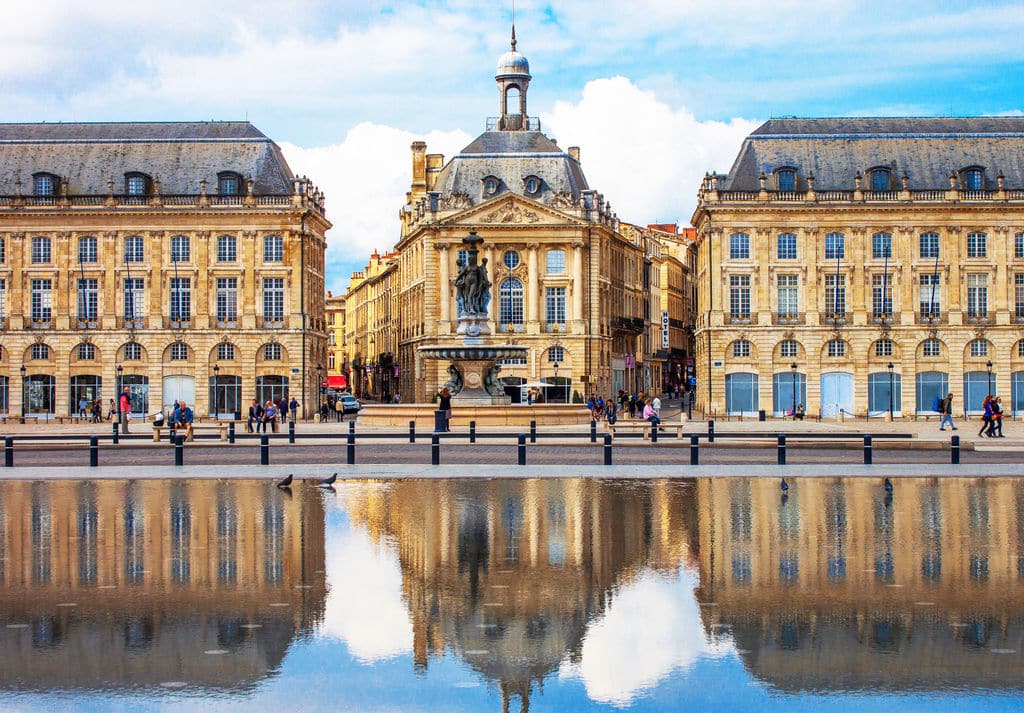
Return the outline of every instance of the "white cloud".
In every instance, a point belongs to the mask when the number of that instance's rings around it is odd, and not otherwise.
[[[647,572],[621,589],[602,620],[592,624],[583,643],[580,661],[576,666],[564,665],[559,676],[581,678],[591,700],[624,707],[675,671],[686,671],[701,657],[727,655],[732,644],[710,643],[704,635],[699,610],[693,591],[697,584],[697,575],[680,568],[674,577],[667,578],[654,572]]]
[[[352,269],[361,269],[375,249],[382,253],[390,250],[399,238],[400,224],[398,216],[411,182],[411,142],[425,139],[430,153],[444,153],[447,157],[469,143],[471,136],[460,131],[435,131],[423,136],[391,127],[364,122],[351,129],[340,144],[316,148],[302,148],[284,142],[281,147],[293,171],[310,177],[326,195],[328,216],[335,226],[328,234],[327,266],[329,290],[345,292]]]
[[[642,90],[626,77],[593,80],[586,85],[579,103],[557,102],[552,112],[541,117],[546,130],[557,138],[561,146],[577,145],[581,147],[581,161],[590,186],[603,193],[621,219],[633,223],[677,222],[687,225],[695,205],[696,191],[705,172],[709,170],[728,171],[742,141],[760,123],[738,118],[728,122],[700,121],[685,107],[674,108],[663,102],[652,92]]]

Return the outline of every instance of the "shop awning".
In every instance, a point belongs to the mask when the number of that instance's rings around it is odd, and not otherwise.
[[[326,385],[328,388],[341,389],[347,388],[347,378],[343,375],[330,375],[327,379]]]

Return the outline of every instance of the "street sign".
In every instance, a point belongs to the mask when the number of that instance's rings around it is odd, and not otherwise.
[[[292,368],[291,371],[294,374],[296,374],[300,372],[300,369],[298,368]]]

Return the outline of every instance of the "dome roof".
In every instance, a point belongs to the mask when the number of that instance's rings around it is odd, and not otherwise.
[[[511,49],[500,57],[497,64],[496,76],[511,75],[521,75],[530,76],[528,61],[522,53]]]

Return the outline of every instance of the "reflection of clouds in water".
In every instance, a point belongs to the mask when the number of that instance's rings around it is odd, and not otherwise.
[[[412,622],[402,598],[402,580],[400,566],[395,552],[383,545],[375,545],[367,532],[362,528],[345,524],[328,527],[326,553],[329,590],[324,621],[320,630],[321,635],[341,639],[360,662],[368,663],[412,652],[413,637]],[[336,517],[330,517],[332,524],[338,521]]]
[[[577,666],[562,666],[561,677],[580,677],[591,700],[621,706],[629,705],[637,695],[653,686],[677,669],[686,670],[702,656],[717,656],[726,653],[732,644],[711,643],[706,640],[700,618],[700,611],[693,592],[698,583],[696,574],[680,568],[676,573],[664,576],[648,571],[621,588],[603,619],[592,624],[583,643],[581,659]]]

